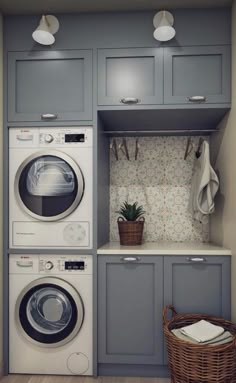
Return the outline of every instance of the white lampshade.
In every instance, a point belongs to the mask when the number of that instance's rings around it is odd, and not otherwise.
[[[153,23],[156,29],[155,30],[153,34],[154,38],[159,41],[168,41],[172,39],[175,36],[176,32],[174,28],[173,27],[174,20],[173,16],[170,12],[164,11],[160,11],[154,16]]]
[[[51,45],[55,42],[55,38],[53,35],[58,31],[59,27],[59,23],[56,17],[51,15],[43,15],[37,28],[32,34],[33,39],[38,43],[44,45]]]

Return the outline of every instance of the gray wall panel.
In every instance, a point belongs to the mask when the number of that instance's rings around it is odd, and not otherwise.
[[[110,185],[109,176],[109,139],[103,132],[103,126],[101,120],[98,115],[98,143],[97,166],[97,190],[98,194],[97,205],[97,234],[98,248],[104,244],[109,241],[109,220],[110,222],[109,213],[109,183]]]
[[[152,37],[154,29],[152,20],[155,12],[118,12],[116,13],[84,14],[68,15],[58,15],[60,24],[60,28],[56,36],[56,42],[51,49],[74,49],[94,47],[152,47],[157,47],[161,44]],[[231,20],[230,9],[197,9],[173,10],[175,20],[176,38],[160,46],[203,45],[230,44],[231,40]],[[10,16],[6,18],[5,31],[7,38],[7,49],[15,51],[20,50],[43,49],[43,47],[33,41],[31,36],[33,31],[39,23],[40,15],[35,16]]]

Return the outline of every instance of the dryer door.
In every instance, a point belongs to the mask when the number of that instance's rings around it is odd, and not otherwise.
[[[54,221],[65,217],[73,212],[80,202],[83,196],[84,190],[84,179],[80,168],[71,157],[60,152],[56,151],[49,151],[41,153],[36,153],[25,160],[18,169],[15,180],[15,189],[16,197],[21,207],[31,216],[40,220],[47,221]]]
[[[51,277],[49,278],[41,278],[31,283],[23,290],[18,298],[16,306],[16,320],[19,331],[30,341],[40,346],[51,347],[58,347],[58,345],[63,345],[73,339],[79,331],[82,325],[84,316],[84,309],[82,300],[78,292],[68,283],[61,279]]]

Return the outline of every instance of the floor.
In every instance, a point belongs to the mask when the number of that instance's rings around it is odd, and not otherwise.
[[[134,377],[130,378],[122,377],[99,377],[95,379],[90,377],[78,377],[72,376],[74,377],[66,376],[47,376],[33,375],[35,376],[27,375],[10,375],[2,378],[1,383],[171,383],[169,379],[157,378],[146,378]]]

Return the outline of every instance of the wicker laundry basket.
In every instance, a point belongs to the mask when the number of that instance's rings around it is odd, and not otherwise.
[[[177,314],[173,306],[166,306],[163,310],[163,321],[168,357],[168,363],[170,371],[172,383],[236,383],[236,325],[226,320],[208,315],[194,314]],[[232,341],[228,343],[219,345],[204,345],[194,344],[178,338],[170,331],[194,323],[202,319],[204,319],[216,325],[222,326],[226,330],[235,335]],[[166,317],[171,309],[173,317],[169,320]]]

